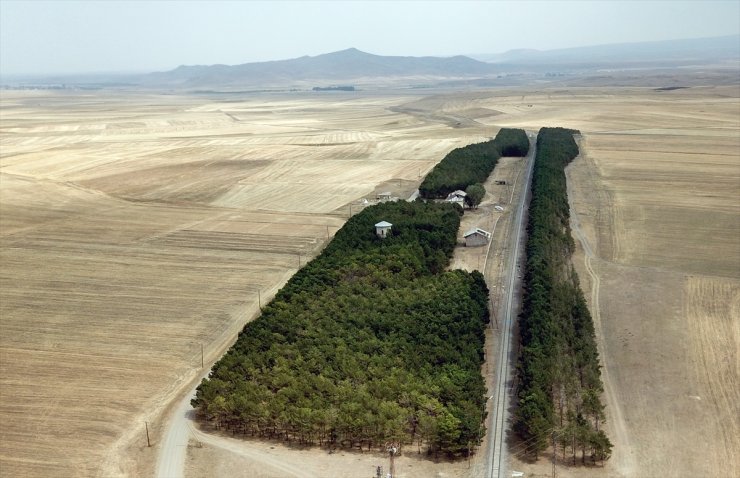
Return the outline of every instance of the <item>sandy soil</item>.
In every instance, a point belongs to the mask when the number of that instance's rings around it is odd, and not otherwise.
[[[231,477],[258,478],[354,478],[361,477],[374,478],[378,466],[383,467],[384,473],[388,472],[390,464],[388,455],[380,452],[349,452],[339,451],[331,453],[324,449],[307,449],[292,447],[280,442],[266,442],[208,434],[201,434],[189,443],[185,477],[191,478]],[[468,461],[449,462],[442,459],[435,460],[418,451],[415,447],[407,447],[401,455],[394,457],[396,476],[400,478],[462,478],[469,475]]]

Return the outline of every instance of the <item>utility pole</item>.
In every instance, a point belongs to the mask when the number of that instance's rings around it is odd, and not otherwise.
[[[261,293],[259,289],[258,290],[258,304],[260,311],[262,310],[261,301]]]
[[[396,451],[396,447],[391,447],[390,452],[390,478],[394,478],[395,476],[395,469],[394,456]]]
[[[201,368],[204,368],[204,350],[202,342],[201,345]]]
[[[327,234],[327,239],[331,238],[330,237],[329,225],[326,226]]]
[[[147,446],[150,447],[151,447],[149,434],[148,429],[148,422],[145,421],[146,434],[147,438]]]
[[[390,464],[389,471],[387,478],[395,478],[395,468],[394,457],[398,450],[399,445],[392,442],[387,445],[387,450],[389,453]]]
[[[301,260],[300,253],[297,254],[298,258],[298,269],[302,268],[301,267]]]
[[[552,478],[555,478],[555,469],[556,449],[555,436],[555,432],[553,429],[552,436],[552,443],[553,447],[552,458]]]

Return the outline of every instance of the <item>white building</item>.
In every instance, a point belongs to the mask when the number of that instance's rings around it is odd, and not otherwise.
[[[463,209],[465,206],[465,199],[467,195],[464,191],[460,190],[456,190],[449,194],[446,199],[447,202],[455,203],[459,204]]]
[[[464,234],[465,243],[466,247],[483,246],[487,244],[491,237],[491,233],[479,228],[473,228]]]
[[[391,223],[384,221],[382,221],[376,224],[375,225],[376,230],[376,234],[380,239],[387,237],[391,231],[392,225]]]

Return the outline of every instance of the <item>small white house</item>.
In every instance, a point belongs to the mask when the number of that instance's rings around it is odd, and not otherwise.
[[[464,234],[465,243],[466,247],[483,246],[487,244],[491,237],[491,233],[479,228],[473,228]]]
[[[447,202],[455,203],[459,204],[463,209],[465,206],[465,199],[467,195],[464,191],[460,190],[456,190],[449,194],[446,199]]]
[[[387,237],[391,231],[392,225],[391,223],[384,221],[375,224],[376,232],[377,236],[382,239]]]

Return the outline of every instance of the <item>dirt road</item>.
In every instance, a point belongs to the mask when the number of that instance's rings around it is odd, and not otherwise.
[[[612,382],[609,376],[609,371],[615,364],[605,364],[602,356],[601,370],[607,409],[610,413],[612,429],[616,435],[615,440],[617,444],[612,457],[612,462],[620,473],[624,476],[633,476],[637,470],[630,450],[628,434],[622,411],[622,405],[618,400],[612,388]],[[598,260],[586,236],[581,229],[580,221],[577,211],[572,209],[570,219],[571,231],[582,247],[584,252],[584,264],[591,280],[591,313],[593,318],[597,341],[602,351],[604,347],[604,336],[601,321],[599,301],[600,279],[592,263]],[[567,181],[568,197],[573,197],[573,181]]]

